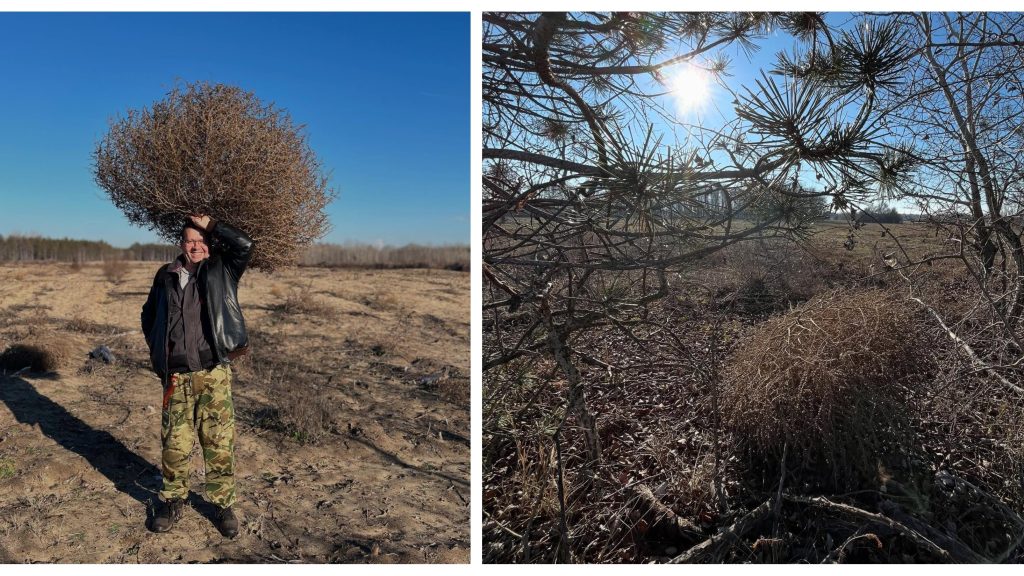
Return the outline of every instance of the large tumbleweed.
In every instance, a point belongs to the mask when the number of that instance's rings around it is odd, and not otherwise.
[[[907,419],[914,390],[931,367],[928,338],[918,326],[914,311],[902,298],[880,290],[829,293],[765,322],[738,348],[726,372],[723,407],[726,422],[746,453],[775,468],[786,453],[788,470],[803,471],[836,486],[853,486],[876,480],[883,458],[895,456],[907,445]]]
[[[324,209],[334,196],[319,162],[307,142],[301,126],[294,125],[289,115],[272,104],[263,104],[256,96],[237,87],[219,84],[197,83],[174,87],[165,98],[142,110],[129,110],[125,116],[111,121],[110,129],[94,150],[95,179],[132,223],[153,229],[163,238],[176,244],[186,214],[206,214],[245,230],[255,242],[251,266],[267,270],[296,262],[301,250],[325,234],[329,227]]]

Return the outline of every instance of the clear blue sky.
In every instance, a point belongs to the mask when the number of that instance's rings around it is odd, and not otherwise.
[[[759,48],[748,54],[736,42],[719,51],[713,51],[708,55],[723,54],[731,60],[726,74],[720,80],[738,95],[747,95],[747,88],[757,93],[756,81],[761,79],[761,72],[769,73],[777,62],[777,53],[784,52],[793,55],[795,48],[807,49],[807,44],[799,41],[785,31],[775,28],[764,37],[754,38],[753,43]],[[657,98],[660,105],[683,125],[699,125],[714,131],[736,118],[732,93],[713,82],[706,102],[698,108],[684,113],[677,111],[671,94]],[[686,129],[671,126],[657,117],[652,117],[657,131],[663,135],[663,145],[674,145],[672,132],[684,142],[687,135]],[[829,25],[846,29],[860,21],[860,16],[847,12],[827,12],[824,18]],[[810,173],[805,173],[800,181],[809,188],[821,189],[822,185],[814,179]],[[905,211],[916,211],[916,206],[909,201],[890,201],[891,205]],[[646,87],[654,93],[668,89],[652,80],[647,80]],[[843,112],[854,116],[857,111],[854,107],[849,107]],[[706,56],[699,56],[695,61],[702,64],[707,64]],[[670,50],[668,54],[686,52],[686,45],[674,52]],[[673,67],[666,69],[666,76],[670,76]],[[775,81],[781,83],[781,77],[774,76]]]
[[[722,76],[721,81],[727,85],[738,94],[746,94],[745,86],[757,92],[756,81],[761,78],[761,71],[769,72],[777,62],[776,55],[780,52],[786,52],[792,55],[795,47],[807,47],[785,31],[775,28],[766,35],[752,39],[756,48],[749,53],[745,52],[738,43],[732,43],[723,48],[698,57],[695,61],[701,64],[707,64],[708,57],[721,54],[727,57],[730,62],[726,75]],[[713,82],[710,91],[710,95],[706,104],[698,109],[685,114],[677,113],[676,117],[682,122],[703,125],[710,128],[718,128],[724,123],[735,119],[733,97],[722,87]],[[844,26],[852,16],[850,13],[830,12],[824,16],[829,25]],[[672,98],[667,96],[658,100],[669,112],[675,111]],[[652,82],[651,86],[663,89]],[[686,51],[684,46],[679,52]]]
[[[207,81],[237,85],[289,111],[296,123],[305,124],[310,144],[331,175],[331,184],[340,195],[327,209],[333,229],[323,241],[333,242],[467,244],[470,240],[470,22],[469,13],[260,13],[119,13],[39,14],[0,13],[0,234],[20,233],[107,241],[116,246],[158,241],[151,231],[130,225],[93,181],[91,153],[108,128],[109,119],[132,108],[142,108],[163,97],[175,81]]]

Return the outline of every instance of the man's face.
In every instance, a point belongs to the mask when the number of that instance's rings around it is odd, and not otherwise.
[[[201,232],[190,227],[185,229],[183,235],[180,247],[183,252],[190,263],[197,264],[209,256],[209,249]]]

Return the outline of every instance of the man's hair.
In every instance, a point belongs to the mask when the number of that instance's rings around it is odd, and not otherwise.
[[[187,220],[180,229],[178,237],[179,237],[179,242],[184,241],[186,231],[191,228],[200,232],[202,236],[204,241],[208,242],[208,235],[207,231],[202,228],[198,226],[190,220]]]

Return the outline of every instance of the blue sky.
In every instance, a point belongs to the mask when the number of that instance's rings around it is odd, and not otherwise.
[[[323,240],[329,242],[465,244],[470,242],[470,19],[468,13],[405,14],[401,13],[120,13],[40,14],[0,13],[0,234],[20,233],[107,241],[116,246],[157,241],[153,232],[130,225],[93,181],[91,153],[108,128],[109,119],[132,108],[142,108],[163,97],[176,81],[208,81],[237,85],[289,111],[295,123],[305,124],[309,143],[331,175],[331,185],[340,195],[327,209],[333,229]]]
[[[758,48],[749,53],[744,51],[738,43],[731,43],[722,49],[697,57],[696,62],[706,64],[706,57],[722,54],[728,58],[730,63],[726,75],[721,78],[721,82],[727,85],[738,94],[746,94],[745,86],[756,91],[756,80],[761,79],[761,71],[769,72],[777,62],[776,54],[782,51],[792,54],[796,47],[805,45],[783,30],[775,28],[766,35],[751,40]],[[699,124],[711,127],[716,127],[735,118],[732,95],[724,88],[712,82],[709,97],[705,104],[687,113],[677,113],[676,117],[683,122]],[[826,21],[832,25],[848,25],[851,13],[831,12],[825,15]],[[673,111],[673,103],[671,97],[665,97],[661,101],[668,111]]]
[[[780,77],[769,74],[777,62],[777,53],[784,52],[793,55],[795,49],[806,50],[807,45],[777,27],[764,36],[753,39],[757,49],[749,53],[745,52],[738,43],[733,43],[718,51],[696,57],[695,62],[706,65],[707,58],[719,54],[725,55],[729,60],[728,74],[721,77],[720,82],[725,84],[738,95],[747,95],[747,88],[757,93],[756,81],[761,79],[762,70],[780,84],[786,82]],[[656,116],[652,116],[656,132],[663,136],[662,145],[674,145],[676,136],[684,145],[688,134],[685,125],[700,125],[713,131],[736,119],[732,96],[728,90],[712,80],[708,95],[701,104],[685,112],[676,109],[675,98],[670,92],[657,100],[667,113],[672,114],[682,126],[672,126]],[[829,12],[825,14],[825,21],[832,26],[848,29],[862,20],[860,15],[847,12]],[[668,86],[662,86],[652,79],[647,81],[647,87],[653,92],[665,91],[672,87],[673,70],[679,70],[683,66],[675,66],[664,69]],[[812,170],[801,174],[801,184],[812,189],[821,189],[824,185],[814,179]],[[912,201],[887,199],[888,203],[903,211],[914,211],[918,209]],[[843,114],[856,115],[857,109],[851,106],[843,110]],[[686,92],[691,80],[685,80],[679,85]],[[686,52],[685,46],[668,54]],[[883,200],[879,197],[870,199],[874,202]]]

